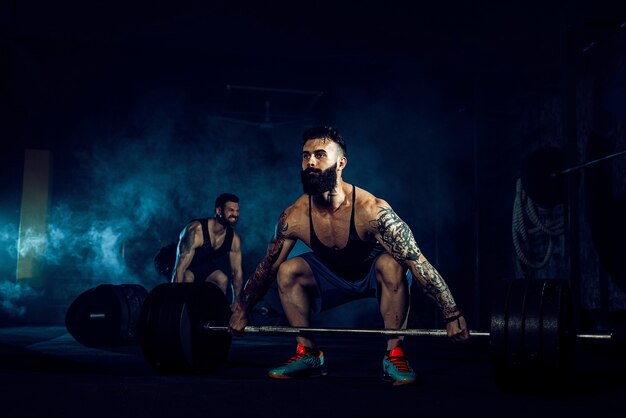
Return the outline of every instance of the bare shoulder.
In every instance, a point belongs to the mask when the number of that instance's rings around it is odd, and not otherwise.
[[[308,208],[309,203],[307,195],[302,195],[291,205],[284,210],[281,214],[278,222],[287,236],[295,237],[299,237],[305,226],[308,228]]]
[[[291,216],[298,216],[302,213],[307,213],[308,209],[309,202],[308,195],[303,194],[291,205],[285,209],[285,213],[287,213]]]
[[[370,220],[374,220],[378,218],[381,212],[390,208],[389,203],[382,199],[363,189],[357,187],[356,192],[357,193],[356,204],[357,213],[363,214],[367,218]]]
[[[193,220],[187,224],[183,231],[184,234],[202,234],[202,225],[200,221],[198,220]]]
[[[180,239],[182,243],[189,248],[194,248],[200,246],[204,242],[203,230],[201,222],[197,220],[195,220],[188,223],[182,231],[180,235]]]

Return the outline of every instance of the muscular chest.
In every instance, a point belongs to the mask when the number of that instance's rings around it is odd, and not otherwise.
[[[225,233],[220,234],[216,235],[210,232],[209,231],[210,237],[210,245],[213,250],[217,250],[218,249],[223,245],[225,238]],[[205,241],[205,246],[209,243]]]
[[[209,237],[204,239],[203,246],[208,247],[210,246],[213,250],[219,249],[223,244],[225,240],[226,236],[226,230],[222,230],[217,232],[213,229],[213,224],[209,222],[208,234],[209,232]]]
[[[349,239],[351,214],[350,210],[346,210],[331,214],[311,212],[312,221],[313,230],[319,241],[325,246],[330,248],[341,249],[347,245]],[[362,232],[357,229],[357,235],[362,235]]]

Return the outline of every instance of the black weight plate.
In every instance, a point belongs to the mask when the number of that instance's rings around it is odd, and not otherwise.
[[[122,302],[118,296],[113,285],[100,285],[81,294],[74,300],[68,309],[65,320],[67,329],[74,338],[83,345],[93,347],[105,347],[119,344],[119,332],[121,324]]]
[[[148,293],[146,289],[141,285],[133,284],[120,285],[123,290],[126,302],[125,306],[126,310],[125,316],[127,320],[121,333],[123,339],[129,343],[137,341],[139,316],[144,301]]]
[[[518,280],[513,280],[510,287],[506,317],[507,350],[506,355],[506,368],[508,374],[518,374],[523,371],[524,363],[524,358],[523,349],[525,341],[524,328],[525,300],[528,281],[520,279]]]
[[[490,332],[490,342],[494,373],[498,381],[506,374],[507,348],[507,319],[506,315],[507,311],[509,293],[511,282],[510,280],[502,280],[495,285],[492,300]]]
[[[570,362],[573,342],[567,334],[569,333],[571,324],[571,299],[569,287],[564,280],[547,280],[544,292],[542,327],[543,328],[542,361],[542,365],[545,376],[551,378],[553,377],[558,378],[572,366]]]
[[[230,333],[210,333],[203,329],[203,325],[209,322],[226,325],[230,316],[230,308],[224,295],[218,287],[209,283],[166,283],[155,287],[144,302],[140,318],[140,342],[145,357],[149,364],[163,374],[180,373],[206,373],[212,371],[226,360],[230,346]]]
[[[229,333],[221,332],[209,332],[202,328],[207,322],[217,326],[227,326],[230,318],[230,306],[225,296],[217,286],[211,283],[197,283],[187,301],[185,310],[181,320],[181,345],[192,367],[192,371],[198,373],[207,373],[214,370],[226,361],[231,343],[231,337]]]
[[[132,344],[136,342],[136,323],[138,319],[141,305],[147,292],[143,286],[134,284],[102,284],[79,295],[68,309],[65,320],[67,329],[77,341],[84,345],[92,347],[105,347]]]
[[[147,296],[141,309],[138,328],[140,345],[145,359],[152,367],[160,371],[162,366],[162,358],[168,355],[163,353],[163,349],[160,342],[160,337],[163,332],[159,327],[160,311],[167,308],[164,304],[165,297],[167,296],[167,288],[168,284],[164,284],[155,287]]]
[[[526,290],[524,308],[524,335],[523,352],[522,369],[529,375],[534,376],[541,368],[542,326],[542,310],[543,294],[545,286],[545,280],[537,280],[528,281]]]

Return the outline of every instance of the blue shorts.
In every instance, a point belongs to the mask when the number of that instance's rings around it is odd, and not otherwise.
[[[374,297],[378,298],[378,286],[375,269],[375,265],[378,258],[382,253],[375,257],[368,274],[363,278],[354,282],[346,280],[331,271],[312,251],[298,255],[308,263],[312,271],[319,290],[319,294],[315,296],[313,312],[320,312],[354,300],[369,297]],[[407,273],[408,287],[410,287],[413,279],[410,269]]]

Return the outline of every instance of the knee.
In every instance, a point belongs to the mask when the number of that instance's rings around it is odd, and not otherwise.
[[[375,267],[378,280],[384,285],[394,287],[401,286],[404,281],[405,281],[406,269],[389,254],[382,254],[377,261]]]
[[[190,283],[194,282],[195,278],[194,274],[191,271],[187,270],[183,273],[182,282],[186,283]]]
[[[229,280],[227,275],[221,271],[218,270],[211,274],[209,281],[214,283],[221,288],[224,292],[227,288]]]
[[[294,257],[294,258],[287,260],[281,264],[278,270],[277,275],[277,282],[279,289],[286,289],[290,287],[298,281],[296,280],[304,274],[304,267],[301,263],[307,263],[299,257]]]

